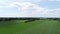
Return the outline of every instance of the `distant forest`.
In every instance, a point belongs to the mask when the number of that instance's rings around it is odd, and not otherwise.
[[[25,22],[31,22],[37,20],[56,20],[60,21],[60,18],[0,18],[0,21],[7,21],[18,20],[28,20]]]

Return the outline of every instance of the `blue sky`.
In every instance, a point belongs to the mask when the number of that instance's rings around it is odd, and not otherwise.
[[[58,0],[52,0],[54,1],[50,0],[0,0],[0,17],[60,17],[60,1]]]

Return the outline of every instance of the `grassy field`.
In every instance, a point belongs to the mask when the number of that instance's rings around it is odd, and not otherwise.
[[[22,20],[16,20],[14,21],[1,21],[0,24],[0,34],[60,34],[60,22],[59,21],[51,20],[37,20],[32,22],[24,23],[24,21]]]

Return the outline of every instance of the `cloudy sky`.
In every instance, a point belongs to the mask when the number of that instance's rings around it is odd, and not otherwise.
[[[58,17],[59,19],[60,15],[60,1],[58,0],[0,0],[0,17]]]

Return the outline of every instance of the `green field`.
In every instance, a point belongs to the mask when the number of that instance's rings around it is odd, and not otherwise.
[[[32,22],[24,23],[24,20],[16,20],[12,21],[1,21],[0,24],[0,34],[60,34],[60,22],[59,21],[51,20],[37,20]]]

